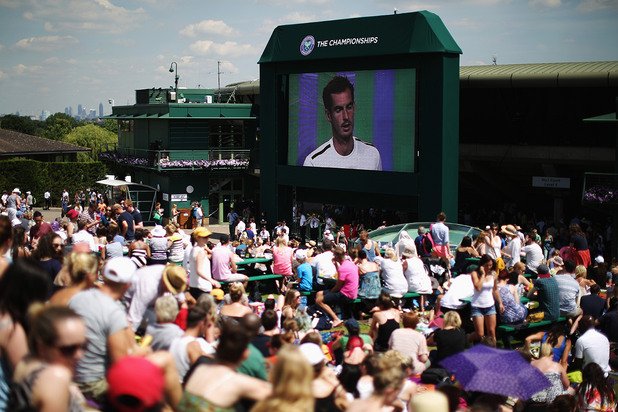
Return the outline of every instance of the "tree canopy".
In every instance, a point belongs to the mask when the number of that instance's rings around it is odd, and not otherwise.
[[[117,144],[118,140],[118,135],[104,128],[94,124],[87,124],[85,125],[76,127],[69,133],[65,137],[64,141],[68,143],[91,148],[93,152],[89,153],[78,153],[78,159],[81,161],[97,161],[97,155],[101,149],[102,146]]]

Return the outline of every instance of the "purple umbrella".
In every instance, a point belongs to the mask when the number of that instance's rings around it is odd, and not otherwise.
[[[534,394],[550,386],[550,382],[540,371],[533,367],[516,351],[492,348],[484,345],[476,345],[470,349],[446,358],[440,362],[443,367],[453,374],[467,391],[475,391],[514,397],[525,400],[530,398]]]

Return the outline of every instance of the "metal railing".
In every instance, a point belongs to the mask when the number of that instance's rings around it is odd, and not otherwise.
[[[108,161],[131,166],[159,170],[197,170],[201,169],[220,170],[246,170],[249,164],[250,150],[246,149],[222,149],[200,150],[155,150],[124,148],[117,148],[114,150],[109,150],[99,153],[99,160]]]

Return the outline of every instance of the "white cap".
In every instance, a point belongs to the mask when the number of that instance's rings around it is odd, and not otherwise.
[[[19,188],[14,188],[12,192],[15,193],[21,193]]]
[[[604,261],[604,257],[600,255],[599,255],[595,257],[595,262],[599,264],[602,263],[606,262]]]
[[[297,249],[295,253],[295,258],[299,260],[302,260],[307,258],[307,254],[305,250],[301,249]]]
[[[103,276],[107,279],[117,283],[132,283],[137,267],[129,257],[116,257],[108,260],[103,269]]]
[[[317,344],[313,343],[304,343],[299,346],[300,350],[311,365],[314,366],[322,362],[325,358],[324,354],[322,350]]]

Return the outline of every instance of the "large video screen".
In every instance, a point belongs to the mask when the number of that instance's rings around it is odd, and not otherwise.
[[[402,69],[376,70],[290,74],[288,80],[289,111],[288,116],[288,165],[318,167],[408,172],[415,172],[416,92],[416,71],[412,68]]]

